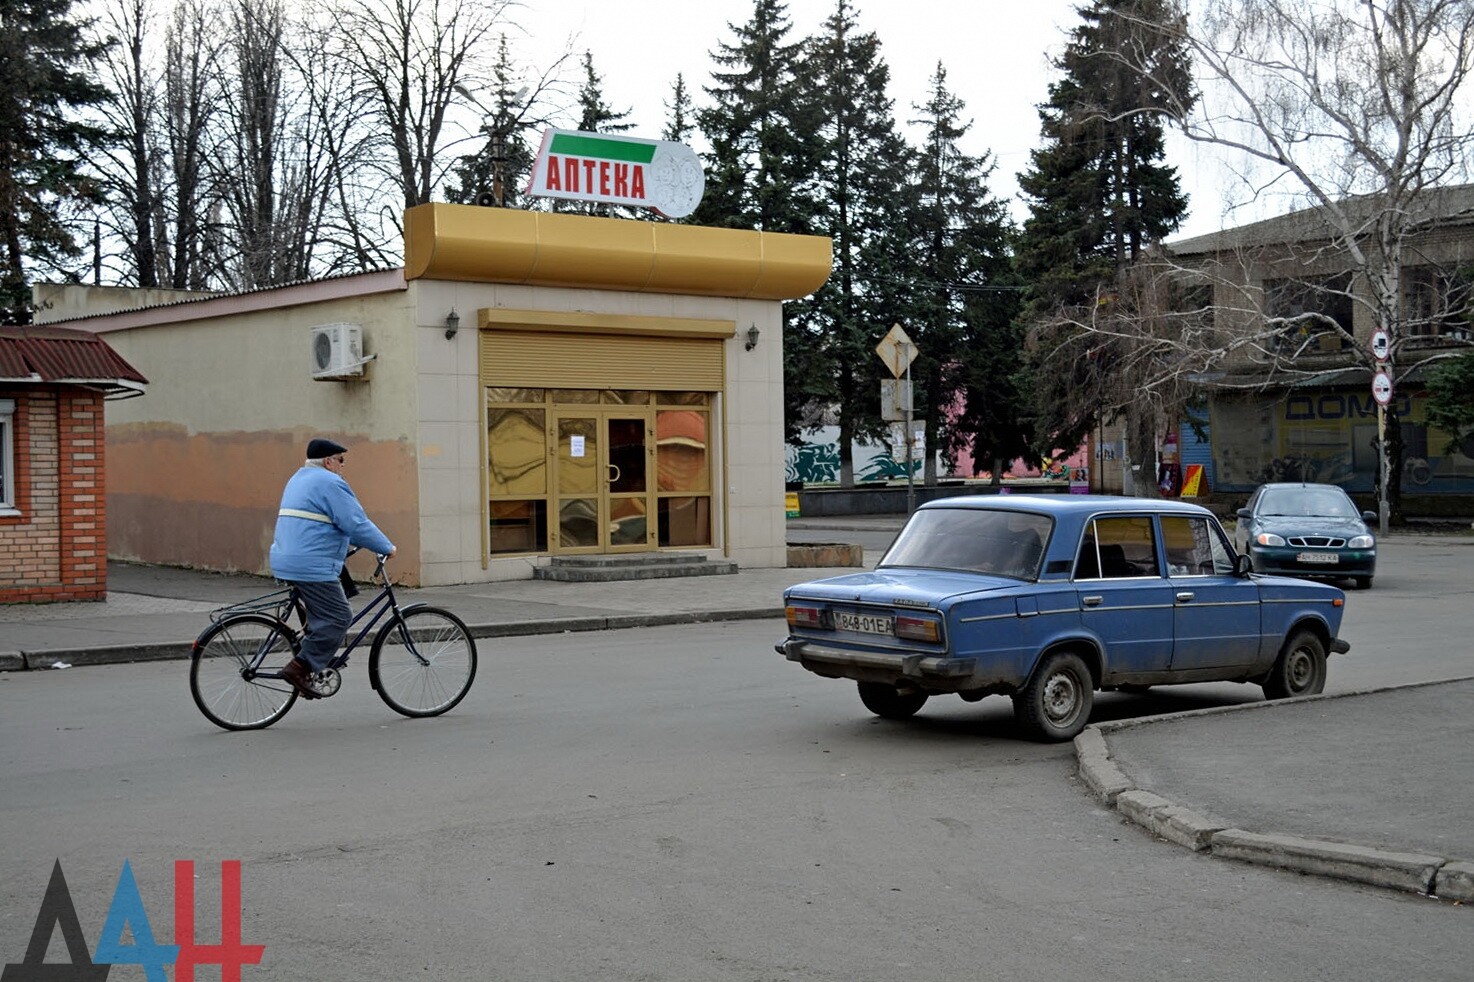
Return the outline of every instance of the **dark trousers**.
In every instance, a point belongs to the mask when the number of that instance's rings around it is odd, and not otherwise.
[[[319,582],[293,581],[307,609],[307,624],[299,654],[301,659],[315,672],[324,670],[332,657],[343,643],[352,613],[342,585],[338,580]]]

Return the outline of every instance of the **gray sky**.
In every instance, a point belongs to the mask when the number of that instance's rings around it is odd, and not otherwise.
[[[1083,0],[854,0],[860,28],[878,34],[889,69],[897,119],[909,119],[939,61],[946,67],[950,89],[963,100],[974,125],[965,149],[974,155],[991,150],[997,166],[990,184],[996,195],[1013,201],[1015,218],[1025,215],[1017,199],[1016,174],[1028,165],[1028,152],[1039,144],[1037,105],[1045,100],[1052,75],[1048,59],[1061,50],[1066,33],[1079,22],[1074,8]],[[545,64],[572,39],[575,52],[592,51],[595,70],[603,77],[605,98],[616,109],[631,108],[632,135],[657,137],[667,115],[666,106],[676,74],[682,72],[698,104],[705,101],[701,88],[710,81],[710,50],[734,37],[727,24],[743,24],[752,16],[753,0],[526,0],[516,18],[528,32],[527,58]],[[1192,213],[1179,234],[1192,235],[1219,229],[1221,208],[1214,186],[1219,165],[1179,141],[1173,144],[1170,162],[1178,167],[1192,199]],[[835,0],[787,0],[793,39],[815,33],[835,8]]]

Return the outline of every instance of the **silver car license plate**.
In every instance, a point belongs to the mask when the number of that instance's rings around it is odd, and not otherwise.
[[[1314,552],[1299,552],[1296,557],[1298,562],[1310,564],[1335,564],[1339,562],[1339,557],[1337,553]]]
[[[835,619],[835,624],[838,629],[864,633],[888,635],[893,634],[893,619],[889,616],[856,614],[836,611],[834,615]]]

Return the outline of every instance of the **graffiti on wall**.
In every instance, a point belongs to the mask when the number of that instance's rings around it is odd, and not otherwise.
[[[840,480],[840,462],[837,427],[825,427],[812,434],[802,444],[786,446],[786,481],[790,483],[834,483]],[[882,481],[906,478],[905,447],[901,446],[899,460],[888,445],[857,442],[851,446],[856,482]],[[925,459],[919,458],[912,462],[914,476],[923,474]],[[938,457],[939,473],[942,469]]]

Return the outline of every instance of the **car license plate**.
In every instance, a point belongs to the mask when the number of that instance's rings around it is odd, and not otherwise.
[[[1297,554],[1297,561],[1302,563],[1313,564],[1335,564],[1339,562],[1339,555],[1334,553],[1314,552],[1302,552]]]
[[[893,634],[893,619],[889,616],[855,614],[836,611],[834,616],[837,629],[864,633],[888,635]]]

